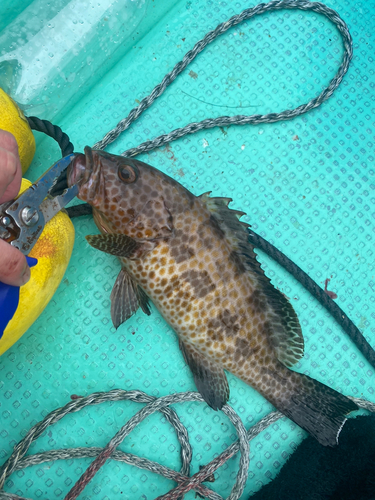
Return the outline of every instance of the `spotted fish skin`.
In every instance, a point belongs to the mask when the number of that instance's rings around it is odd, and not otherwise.
[[[247,225],[238,220],[243,213],[228,209],[229,199],[209,197],[209,193],[196,197],[176,181],[154,168],[141,162],[85,147],[85,156],[79,154],[68,174],[68,182],[79,186],[79,198],[92,205],[95,221],[102,235],[88,237],[89,243],[96,248],[118,256],[123,267],[112,292],[112,318],[116,328],[140,307],[149,315],[148,298],[152,301],[177,334],[184,357],[192,370],[197,387],[207,402],[215,409],[221,408],[229,399],[229,390],[224,370],[229,371],[253,387],[286,415],[317,438],[323,445],[335,445],[346,414],[358,408],[352,401],[319,382],[289,369],[303,354],[303,338],[297,316],[287,299],[273,287],[263,272],[248,241]]]

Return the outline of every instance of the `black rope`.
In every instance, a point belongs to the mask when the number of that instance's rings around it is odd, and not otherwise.
[[[253,231],[249,229],[250,236],[249,241],[255,247],[263,251],[283,267],[309,291],[327,310],[344,330],[353,342],[371,365],[375,368],[375,351],[367,341],[364,336],[349,318],[346,314],[319,285],[299,267],[278,249]]]
[[[44,133],[54,139],[55,139],[61,149],[62,157],[64,157],[74,152],[74,147],[69,138],[67,134],[62,131],[61,128],[53,124],[47,120],[43,120],[33,116],[34,117],[26,117],[31,129],[37,131]]]
[[[81,216],[92,215],[92,208],[89,204],[85,203],[77,205],[66,208],[66,210],[70,218],[78,217]]]
[[[334,301],[310,276],[273,245],[249,228],[249,241],[254,247],[263,251],[276,262],[284,268],[312,294],[326,309],[343,329],[352,341],[370,364],[375,368],[375,351],[367,341],[364,336],[347,315]],[[92,207],[87,204],[81,204],[67,208],[68,214],[71,218],[81,216],[92,215]]]
[[[47,120],[43,120],[37,117],[33,116],[31,117],[26,117],[31,129],[40,132],[44,133],[55,140],[58,144],[61,150],[62,158],[74,152],[74,147],[70,140],[68,135],[61,130],[61,128]],[[68,188],[66,176],[66,170],[59,177],[50,192],[51,196],[57,196],[63,193],[64,190]]]
[[[277,248],[251,229],[249,229],[250,236],[249,241],[254,247],[263,251],[270,257],[284,268],[312,294],[326,309],[343,329],[371,365],[375,368],[375,351],[367,341],[362,333],[349,318],[346,314],[322,288],[306,273]],[[92,207],[87,204],[81,204],[67,208],[68,214],[71,218],[81,216],[92,215]]]
[[[313,279],[279,250],[252,230],[249,230],[250,234],[250,243],[255,247],[263,251],[284,268],[312,294],[327,310],[344,330],[349,337],[370,364],[375,368],[375,351],[367,341],[364,336],[345,313]],[[73,152],[74,148],[67,135],[57,126],[46,120],[42,120],[36,117],[27,117],[30,127],[34,130],[42,132],[48,135],[57,141],[61,149],[63,157]],[[70,218],[92,215],[92,207],[85,203],[66,208],[66,210]],[[60,194],[68,187],[65,170],[61,175],[51,191],[51,195],[55,196]]]

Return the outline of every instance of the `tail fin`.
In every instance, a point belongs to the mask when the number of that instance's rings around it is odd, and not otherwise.
[[[298,374],[302,379],[293,389],[293,393],[290,398],[282,400],[282,404],[276,403],[276,406],[288,417],[308,432],[319,441],[319,443],[325,446],[334,446],[338,444],[338,438],[341,430],[346,420],[345,415],[359,408],[353,401],[327,386],[305,375]]]

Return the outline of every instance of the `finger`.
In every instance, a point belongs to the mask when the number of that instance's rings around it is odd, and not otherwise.
[[[0,281],[7,284],[15,286],[21,286],[28,282],[30,278],[30,269],[27,263],[25,256],[17,249],[4,241],[0,240],[0,253],[1,257],[0,262]]]
[[[5,130],[1,129],[0,130],[0,147],[6,149],[11,152],[15,154],[18,154],[18,145],[16,140],[13,134]]]
[[[0,129],[0,204],[13,199],[18,194],[21,183],[22,175],[22,171],[18,151],[18,145],[13,135],[6,131]]]

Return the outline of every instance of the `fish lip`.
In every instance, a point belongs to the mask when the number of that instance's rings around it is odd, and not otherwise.
[[[100,160],[100,156],[94,154],[96,150],[92,150],[88,145],[84,149],[84,154],[78,153],[68,168],[67,175],[67,182],[69,187],[76,185],[79,187],[79,194],[76,196],[94,207],[100,192],[101,195],[104,185],[104,181],[102,177]]]
[[[79,185],[83,179],[86,168],[86,158],[82,153],[78,153],[73,160],[69,166],[67,170],[67,179],[68,187],[71,187],[75,185]]]
[[[69,166],[67,172],[67,178],[68,186],[71,187],[74,185],[80,186],[88,181],[93,169],[93,155],[92,150],[88,145],[84,149],[84,154],[80,153],[77,154]]]

